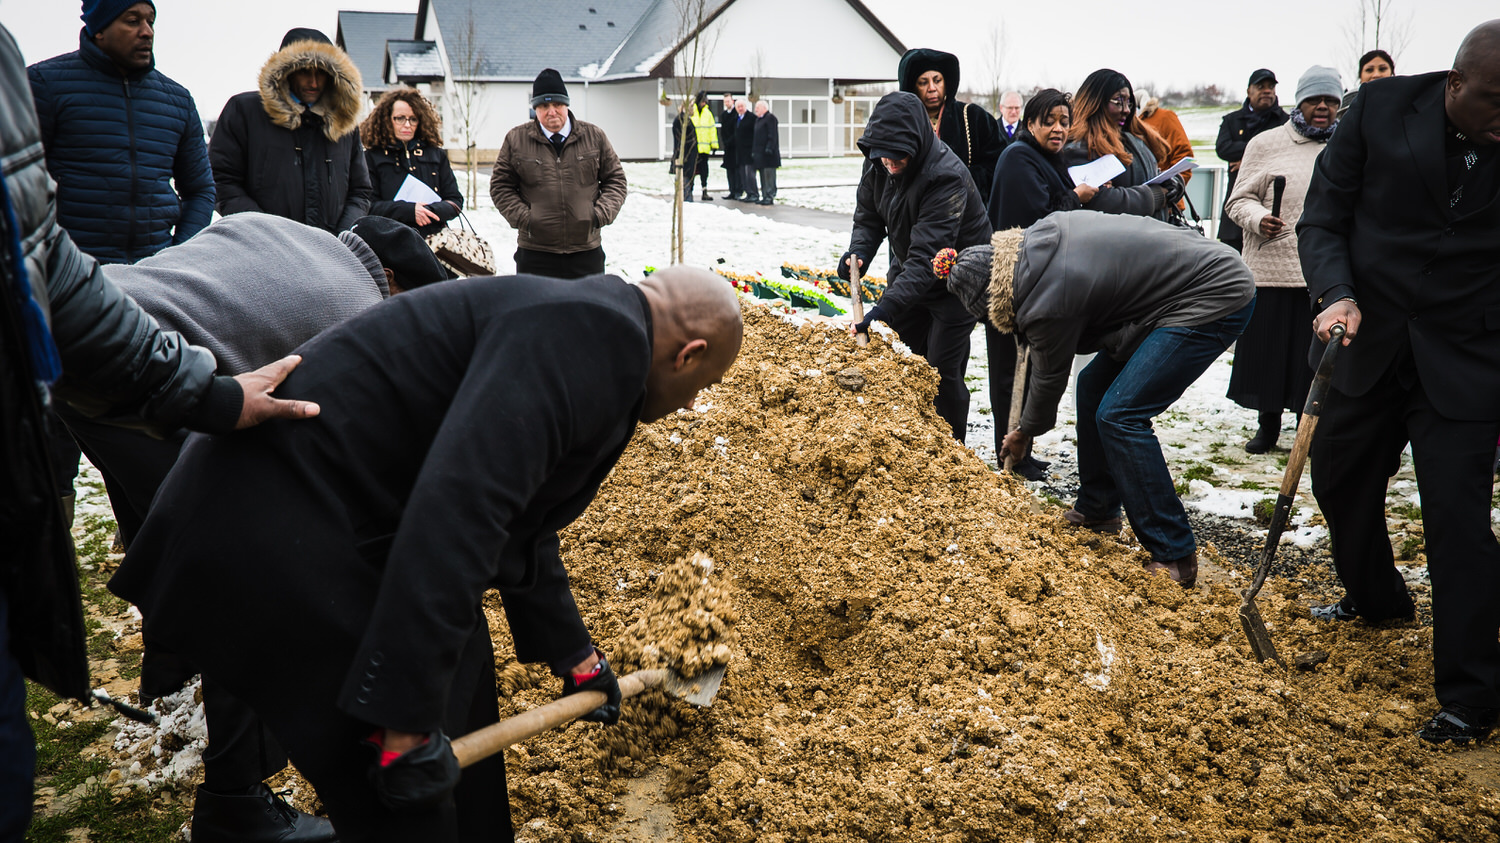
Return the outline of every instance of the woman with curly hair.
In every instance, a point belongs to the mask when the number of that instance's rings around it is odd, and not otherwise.
[[[1165,221],[1183,192],[1183,180],[1177,175],[1161,185],[1144,184],[1158,174],[1157,161],[1168,156],[1167,146],[1160,136],[1139,119],[1131,82],[1123,75],[1111,69],[1100,69],[1089,75],[1074,96],[1070,140],[1061,153],[1063,163],[1069,166],[1084,164],[1112,153],[1127,169],[1098,189],[1094,197],[1084,204],[1085,209],[1110,213],[1149,216]]]
[[[416,89],[401,87],[386,92],[359,128],[374,193],[369,213],[394,219],[414,228],[425,237],[444,229],[447,221],[457,216],[462,207],[463,198],[441,143],[440,122],[430,103]],[[409,174],[437,192],[442,201],[427,204],[394,199]]]

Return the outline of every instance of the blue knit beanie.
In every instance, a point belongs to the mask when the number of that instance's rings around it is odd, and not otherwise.
[[[149,0],[83,0],[81,18],[89,35],[95,35],[101,32],[129,8],[139,2],[147,2],[155,8],[154,3]]]

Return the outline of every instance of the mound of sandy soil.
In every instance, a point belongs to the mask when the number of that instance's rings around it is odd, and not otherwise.
[[[949,436],[930,406],[937,382],[927,366],[877,340],[866,350],[820,325],[795,326],[749,307],[745,350],[723,384],[706,393],[698,408],[642,429],[587,514],[564,534],[563,550],[585,618],[620,673],[670,662],[684,653],[728,655],[729,675],[713,707],[697,710],[654,694],[628,701],[618,726],[574,725],[508,751],[513,809],[521,840],[546,841],[647,839],[630,827],[642,781],[655,782],[674,817],[649,836],[689,841],[1064,840],[1320,841],[1357,832],[1369,841],[1494,840],[1500,833],[1500,803],[1413,735],[1432,710],[1430,628],[1312,624],[1294,586],[1273,581],[1258,601],[1284,656],[1321,649],[1332,657],[1311,673],[1253,662],[1236,618],[1237,595],[1220,584],[1189,592],[1142,571],[1143,553],[1123,543],[1062,528],[1056,510],[1039,512],[1022,486],[997,476]],[[558,688],[544,670],[512,664],[504,622],[494,618],[505,713],[547,701]],[[713,559],[712,582],[660,583],[696,552]],[[699,597],[671,598],[705,588],[718,603],[708,612]]]

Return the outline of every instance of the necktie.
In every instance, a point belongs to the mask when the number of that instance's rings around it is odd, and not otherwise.
[[[566,138],[560,133],[556,133],[551,136],[550,140],[558,154],[560,154]]]
[[[1008,124],[1006,127],[1007,136],[1010,138],[1013,138],[1014,132],[1014,124]]]

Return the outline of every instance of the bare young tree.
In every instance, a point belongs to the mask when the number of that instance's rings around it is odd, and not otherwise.
[[[1003,84],[1008,61],[1008,37],[1003,20],[994,20],[987,30],[983,49],[984,63],[983,93],[989,102],[989,109],[992,114],[998,114],[1004,90]]]
[[[452,107],[450,113],[457,125],[459,138],[465,149],[467,182],[466,207],[475,208],[478,182],[477,137],[486,119],[482,85],[478,81],[486,61],[485,47],[480,37],[472,4],[464,20],[457,28],[454,34],[446,39],[452,84],[446,98]]]
[[[719,27],[707,27],[708,23],[720,4],[719,0],[674,0],[678,24],[675,40],[680,49],[673,59],[674,71],[672,86],[683,107],[681,137],[673,164],[675,173],[670,257],[673,264],[683,262],[685,223],[683,212],[684,186],[692,180],[694,173],[684,173],[688,152],[688,124],[691,120],[694,96],[703,84],[703,72],[717,43]]]
[[[1345,38],[1345,66],[1354,67],[1360,56],[1372,49],[1383,49],[1398,59],[1411,42],[1413,17],[1411,13],[1401,14],[1395,11],[1396,0],[1354,0],[1355,10],[1343,27]],[[1356,76],[1350,87],[1358,87]]]

